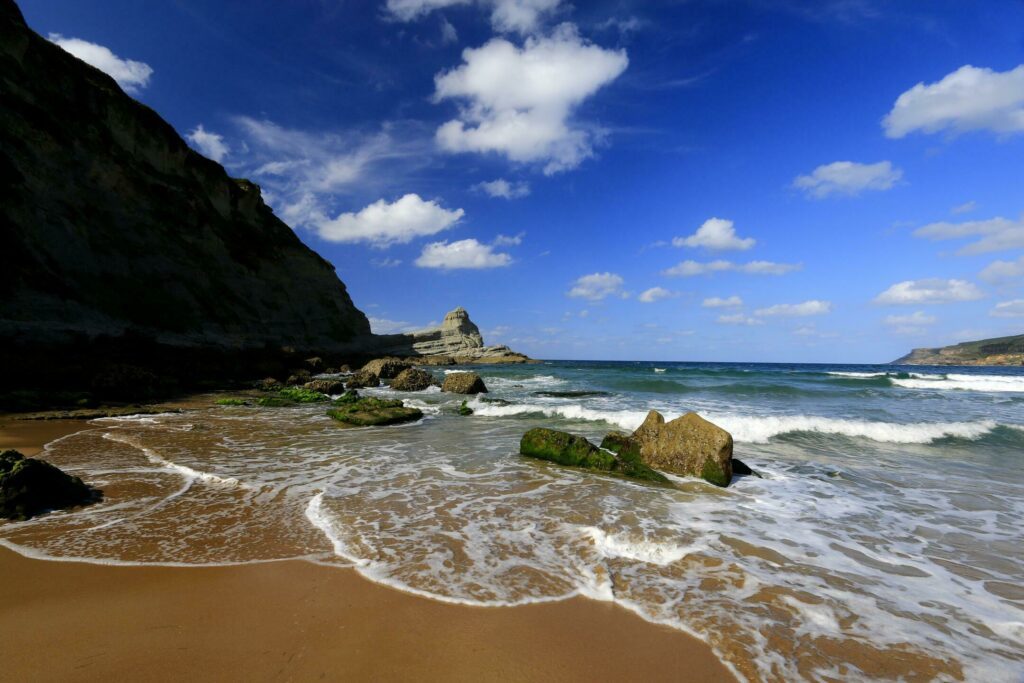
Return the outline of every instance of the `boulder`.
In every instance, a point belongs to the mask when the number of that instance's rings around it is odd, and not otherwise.
[[[442,391],[451,393],[468,394],[486,393],[488,390],[478,374],[470,372],[457,372],[446,375],[442,387]]]
[[[351,367],[347,364],[342,364],[338,369],[338,373],[345,374],[351,373],[352,372]]]
[[[418,409],[404,406],[401,400],[385,400],[371,397],[361,398],[353,391],[334,402],[336,407],[328,411],[327,415],[337,421],[349,426],[382,426],[403,423],[418,420],[424,415]]]
[[[638,443],[631,439],[630,435],[620,432],[611,432],[603,439],[600,447],[615,454],[618,462],[618,469],[622,474],[633,478],[664,483],[669,481],[664,475],[648,466],[642,459]]]
[[[433,376],[428,372],[415,368],[409,368],[399,373],[390,384],[391,388],[397,391],[407,391],[411,392],[424,390],[431,386],[434,381]]]
[[[25,457],[17,451],[8,450],[0,453],[0,517],[17,520],[24,520],[47,511],[87,504],[101,499],[101,493],[84,484],[81,479],[67,474],[51,464],[41,460]]]
[[[733,474],[732,463],[733,439],[727,431],[691,412],[667,423],[658,411],[650,411],[644,422],[632,435],[623,448],[637,451],[643,463],[650,467],[682,476],[695,476],[719,486],[728,486]]]
[[[293,370],[284,383],[289,386],[301,386],[311,381],[311,374],[308,370],[303,369]]]
[[[642,463],[637,452],[627,450],[617,451],[605,447],[605,443],[611,445],[607,437],[600,448],[596,447],[583,437],[545,428],[536,428],[527,432],[521,440],[520,453],[527,456],[551,461],[559,464],[617,473],[631,478],[661,483],[668,482],[667,478]]]
[[[270,377],[258,381],[253,385],[257,390],[267,392],[276,391],[282,388],[282,384],[274,378]]]
[[[377,387],[380,383],[380,379],[378,375],[370,371],[364,369],[358,371],[349,377],[345,384],[346,388],[351,389],[370,387]]]
[[[361,370],[371,372],[382,379],[392,379],[396,377],[405,370],[411,368],[413,364],[409,361],[397,358],[388,357],[375,359],[370,361],[363,366]]]
[[[310,381],[303,385],[305,389],[323,394],[331,395],[340,394],[345,390],[345,385],[343,381],[335,379],[318,379]]]

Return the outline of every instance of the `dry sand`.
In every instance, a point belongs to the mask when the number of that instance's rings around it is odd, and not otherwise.
[[[207,568],[121,567],[33,560],[0,547],[0,659],[3,663],[2,679],[14,681],[151,680],[263,680],[572,681],[733,681],[733,677],[704,643],[675,630],[654,625],[615,605],[579,598],[556,603],[509,608],[480,608],[451,605],[403,593],[365,580],[352,570],[324,567],[301,561]],[[16,448],[27,454],[37,453],[45,442],[83,428],[83,421],[21,421],[0,418],[0,448]]]

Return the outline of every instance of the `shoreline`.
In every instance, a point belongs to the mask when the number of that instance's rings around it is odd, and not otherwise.
[[[21,680],[93,680],[101,678],[174,679],[188,676],[260,680],[333,678],[387,680],[642,680],[735,681],[735,677],[704,642],[670,627],[653,624],[615,604],[578,597],[556,602],[497,608],[460,606],[413,595],[367,580],[352,569],[328,567],[301,560],[212,567],[119,566],[32,559],[0,547],[0,628],[5,634],[0,650],[8,676]],[[23,420],[0,415],[0,449],[16,448],[26,455],[37,455],[45,443],[87,427],[83,420]],[[39,634],[46,633],[47,657],[38,658]]]

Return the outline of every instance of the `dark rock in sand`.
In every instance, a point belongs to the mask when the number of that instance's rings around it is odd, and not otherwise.
[[[335,401],[335,408],[328,411],[327,415],[337,421],[349,426],[383,426],[403,423],[418,420],[423,416],[422,412],[415,408],[405,407],[400,400],[386,400],[370,397],[362,398],[353,392],[354,396],[346,395]]]
[[[23,456],[18,451],[8,450],[0,453],[0,517],[17,520],[24,520],[44,512],[87,504],[100,499],[102,494],[83,483],[81,479],[67,474],[48,462]]]
[[[751,468],[743,462],[735,458],[732,458],[732,471],[733,475],[745,475],[754,476],[759,478],[763,478],[761,474]]]
[[[488,391],[484,383],[478,374],[470,372],[457,372],[446,375],[442,387],[442,391],[451,393],[468,394],[486,393]]]
[[[349,377],[345,382],[346,388],[351,389],[372,387],[376,387],[380,385],[380,380],[378,375],[368,370],[360,370]]]
[[[341,394],[345,389],[345,385],[343,381],[336,379],[316,379],[310,381],[303,385],[305,389],[323,394],[332,395]]]
[[[650,411],[643,424],[630,437],[629,442],[635,442],[643,462],[650,467],[682,476],[695,476],[719,486],[728,486],[733,474],[732,463],[733,439],[727,431],[691,412],[667,423],[658,411]]]
[[[392,379],[396,377],[403,371],[412,367],[412,363],[403,359],[387,357],[371,360],[362,367],[362,370],[371,372],[382,379]]]
[[[397,391],[406,391],[410,392],[423,391],[433,384],[434,380],[433,376],[428,372],[415,368],[408,368],[399,373],[391,383],[390,387]]]

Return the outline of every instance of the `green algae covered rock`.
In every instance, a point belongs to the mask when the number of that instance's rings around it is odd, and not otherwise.
[[[657,411],[650,411],[644,422],[630,437],[629,443],[635,443],[643,463],[661,470],[684,476],[695,476],[721,487],[729,486],[733,473],[732,459],[733,439],[727,431],[691,412],[669,422]]]
[[[458,414],[461,416],[470,416],[474,414],[473,409],[468,406],[468,402],[464,399],[458,409]]]
[[[264,407],[286,407],[309,403],[317,403],[330,401],[330,397],[322,393],[301,387],[286,387],[279,390],[257,400],[258,405]]]
[[[520,442],[520,453],[526,456],[546,460],[564,465],[606,471],[611,471],[615,469],[617,462],[613,454],[597,448],[583,437],[545,428],[534,428],[525,433]]]
[[[404,406],[401,400],[387,400],[370,397],[360,398],[357,394],[355,398],[349,398],[343,397],[334,402],[335,407],[327,411],[327,415],[337,421],[349,426],[381,426],[397,424],[419,420],[423,414],[419,409]]]
[[[24,520],[47,511],[87,504],[100,499],[102,494],[83,483],[81,479],[67,474],[51,464],[41,460],[25,457],[17,451],[8,450],[0,453],[0,517],[17,520]]]
[[[243,399],[237,398],[222,398],[215,401],[216,404],[222,406],[243,406],[248,405],[247,401]]]
[[[641,456],[639,444],[627,434],[620,432],[611,432],[603,439],[600,447],[615,454],[618,462],[619,470],[626,476],[638,479],[663,483],[669,483],[668,478],[644,463]]]

